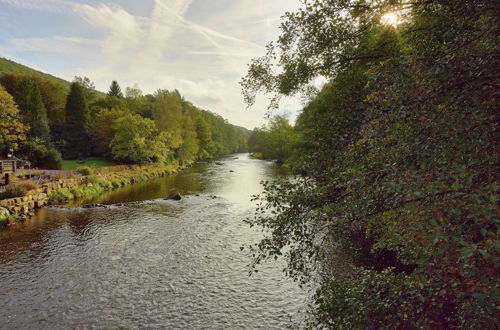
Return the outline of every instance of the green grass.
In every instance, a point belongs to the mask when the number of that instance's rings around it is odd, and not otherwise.
[[[84,166],[88,166],[95,169],[100,168],[112,166],[116,165],[116,164],[108,160],[101,158],[87,158],[86,160],[82,162],[77,160],[64,160],[62,163],[62,169],[68,171],[73,171],[80,167]]]

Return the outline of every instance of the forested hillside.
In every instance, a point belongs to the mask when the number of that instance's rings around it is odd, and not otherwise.
[[[123,93],[117,81],[113,81],[107,94],[96,91],[93,83],[88,78],[76,77],[72,83],[44,74],[7,60],[0,60],[0,111],[0,155],[5,156],[11,148],[17,157],[29,160],[35,167],[60,169],[62,159],[84,159],[91,156],[105,158],[120,163],[171,163],[188,164],[200,159],[207,159],[234,152],[246,150],[248,131],[230,124],[217,114],[198,108],[182,97],[178,91],[159,90],[152,94],[144,95],[138,87],[127,87]]]
[[[319,281],[308,325],[314,328],[350,329],[498,329],[499,275],[499,223],[498,82],[498,23],[499,2],[486,0],[456,1],[443,0],[421,1],[391,0],[311,0],[300,12],[286,14],[279,41],[268,46],[268,55],[253,61],[242,83],[247,102],[252,105],[258,92],[270,93],[275,102],[282,97],[310,90],[309,85],[316,77],[324,77],[329,82],[307,103],[293,127],[285,118],[275,116],[266,127],[255,130],[250,139],[250,150],[289,165],[300,175],[296,179],[267,183],[256,218],[248,221],[269,231],[269,236],[252,248],[257,266],[263,259],[286,256],[289,275],[302,282]]]
[[[33,69],[26,66],[4,58],[0,58],[0,76],[7,74],[12,74],[22,76],[37,77],[43,79],[52,83],[56,85],[59,85],[68,91],[71,83],[63,79]]]

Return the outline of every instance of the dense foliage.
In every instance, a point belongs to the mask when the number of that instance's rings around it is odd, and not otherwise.
[[[51,81],[42,79],[39,75],[32,77],[8,73],[0,77],[0,84],[4,86],[0,92],[2,126],[0,128],[0,151],[4,154],[11,148],[16,151],[16,156],[29,159],[35,166],[47,168],[60,168],[62,159],[60,151],[62,151],[66,159],[83,159],[91,156],[102,157],[122,163],[174,163],[182,165],[189,164],[199,159],[207,159],[234,152],[247,151],[247,130],[229,124],[221,117],[211,112],[199,109],[182,97],[178,91],[159,90],[152,95],[144,95],[137,86],[127,88],[125,97],[117,82],[113,81],[107,95],[97,92],[93,83],[86,77],[76,77],[68,93],[65,89]],[[12,101],[11,94],[15,97],[17,105]]]
[[[25,142],[27,127],[22,122],[20,113],[14,101],[13,97],[9,94],[0,86],[0,153],[5,154],[10,150],[17,151],[21,145]]]
[[[66,114],[65,121],[65,139],[66,143],[65,150],[65,155],[67,159],[84,158],[90,154],[90,145],[88,142],[90,138],[90,113],[85,95],[84,88],[80,83],[74,82],[71,86],[70,92],[67,98],[65,109]]]
[[[263,127],[254,129],[251,134],[248,141],[250,151],[256,153],[260,153],[264,159],[272,159],[281,164],[289,164],[291,160],[289,159],[293,154],[293,149],[296,145],[298,143],[297,136],[298,135],[292,126],[286,118],[282,116],[276,116],[269,120],[269,125],[264,125]]]
[[[281,96],[308,90],[308,84],[317,76],[324,76],[329,82],[307,105],[297,120],[295,130],[300,137],[293,147],[294,166],[305,176],[291,181],[267,183],[257,215],[250,223],[268,229],[268,236],[253,248],[256,265],[264,258],[286,255],[289,275],[304,281],[318,276],[319,285],[312,308],[311,326],[341,329],[393,328],[404,329],[429,328],[497,329],[498,323],[499,284],[498,279],[499,234],[498,183],[498,100],[497,47],[498,2],[482,0],[468,1],[338,0],[308,0],[304,9],[287,15],[282,27],[283,33],[276,45],[269,45],[267,57],[254,60],[243,83],[246,99],[251,105],[258,91],[274,93],[273,107]],[[387,13],[396,18],[387,24]]]

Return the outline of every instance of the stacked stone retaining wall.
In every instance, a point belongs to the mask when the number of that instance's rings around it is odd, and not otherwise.
[[[43,207],[47,205],[49,201],[48,196],[54,191],[61,188],[70,188],[75,187],[81,184],[86,180],[83,176],[82,178],[62,179],[44,184],[39,188],[34,190],[28,191],[24,197],[19,197],[8,199],[0,200],[0,219],[7,219],[11,217],[22,218],[28,217],[32,215],[35,209]]]

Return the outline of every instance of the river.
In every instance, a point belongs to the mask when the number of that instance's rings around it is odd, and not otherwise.
[[[242,221],[252,215],[255,206],[249,199],[263,190],[259,183],[285,174],[271,162],[250,159],[249,154],[236,154],[221,160],[221,164],[211,163],[200,163],[177,174],[116,190],[92,201],[111,205],[107,208],[87,209],[77,207],[66,209],[50,208],[39,210],[32,219],[0,230],[0,329],[280,329],[288,326],[290,317],[297,319],[307,302],[307,292],[285,276],[282,271],[284,264],[279,261],[268,262],[261,266],[257,274],[249,276],[249,264],[252,259],[247,250],[240,251],[240,247],[257,242],[263,234]],[[163,199],[176,190],[185,196],[180,202]],[[132,201],[143,201],[136,204],[116,205]]]

